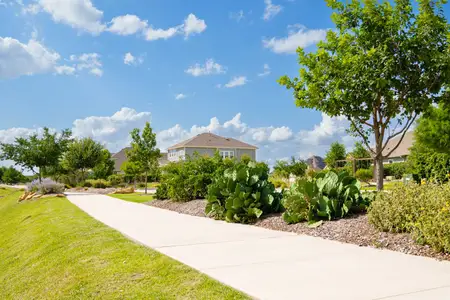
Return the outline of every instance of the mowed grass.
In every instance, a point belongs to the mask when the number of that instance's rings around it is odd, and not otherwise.
[[[131,194],[111,194],[107,195],[118,199],[119,199],[131,202],[142,203],[148,202],[153,200],[154,198],[154,196],[150,194],[138,193],[133,193]]]
[[[403,185],[403,182],[401,181],[389,181],[384,183],[384,190],[389,190],[395,188],[395,187]],[[371,191],[375,191],[376,189],[376,185],[372,185],[370,186],[362,186],[361,190]]]
[[[0,299],[163,299],[244,299],[248,297],[178,262],[151,249],[135,244],[116,231],[109,228],[87,215],[64,198],[47,198],[18,204],[17,200],[22,192],[0,189],[0,210]],[[145,230],[158,230],[155,228],[149,228]]]

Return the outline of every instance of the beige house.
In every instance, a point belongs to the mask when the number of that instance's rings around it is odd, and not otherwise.
[[[168,148],[168,161],[175,161],[184,160],[187,155],[191,156],[196,152],[201,155],[205,155],[213,156],[217,150],[223,158],[233,158],[235,157],[239,159],[244,155],[248,155],[251,159],[256,160],[256,153],[257,147],[232,138],[226,138],[210,133],[203,133],[189,139],[174,145]]]
[[[383,163],[386,164],[401,162],[405,162],[410,153],[410,149],[413,145],[414,141],[414,133],[415,132],[411,131],[406,133],[403,139],[398,148],[394,150],[390,156],[384,159]],[[398,143],[401,138],[401,134],[388,142],[387,146],[383,152],[383,155],[387,155]]]
[[[113,154],[112,158],[115,162],[114,173],[119,174],[124,173],[121,169],[122,164],[126,161],[127,161],[126,152],[126,151],[132,149],[129,147],[125,148],[124,148],[118,152]],[[161,152],[161,156],[158,160],[159,166],[163,166],[167,164],[168,162],[167,157],[167,153],[165,153]]]

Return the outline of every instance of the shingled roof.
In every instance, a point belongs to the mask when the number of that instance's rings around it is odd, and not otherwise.
[[[410,150],[409,150],[412,146],[414,142],[414,133],[415,132],[411,131],[406,133],[402,141],[396,150],[395,149],[389,157],[391,158],[394,157],[398,157],[407,156],[410,154]],[[399,135],[388,142],[387,146],[383,152],[383,156],[385,156],[396,146],[399,141],[401,137],[401,135]]]
[[[203,133],[189,139],[174,145],[168,148],[170,150],[180,148],[227,148],[250,149],[258,149],[257,147],[243,142],[232,138],[227,138],[223,137],[210,133]]]

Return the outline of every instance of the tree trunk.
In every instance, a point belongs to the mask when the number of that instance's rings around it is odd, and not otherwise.
[[[377,187],[377,191],[379,191],[383,190],[384,180],[384,171],[383,158],[381,155],[375,158],[375,172]]]
[[[145,173],[145,194],[147,194],[147,180],[148,182],[147,170]]]

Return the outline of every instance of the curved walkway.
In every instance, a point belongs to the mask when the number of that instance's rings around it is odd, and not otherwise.
[[[230,224],[205,218],[189,216],[140,204],[128,202],[101,195],[84,195],[68,194],[69,200],[93,217],[140,243],[153,248],[222,282],[259,299],[343,299],[347,300],[382,299],[402,300],[411,299],[441,300],[450,299],[450,263],[386,250],[380,250],[284,232],[274,231],[247,225]]]

